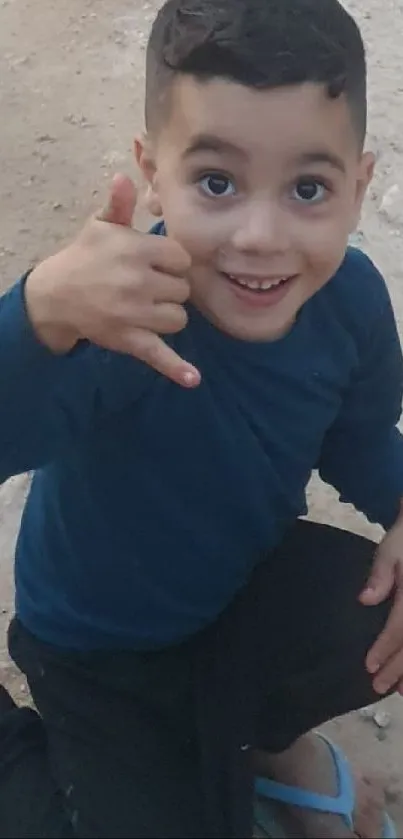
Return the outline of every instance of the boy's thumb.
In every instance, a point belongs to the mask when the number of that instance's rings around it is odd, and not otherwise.
[[[98,216],[99,220],[114,224],[125,226],[131,226],[137,200],[137,192],[133,181],[128,177],[117,173],[113,179],[110,190],[109,198],[106,206]]]

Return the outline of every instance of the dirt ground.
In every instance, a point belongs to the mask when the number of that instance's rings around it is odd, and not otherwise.
[[[143,63],[148,27],[160,3],[156,0],[113,0],[0,0],[0,150],[2,169],[0,181],[0,285],[6,286],[35,260],[57,248],[78,229],[84,218],[102,202],[108,180],[117,169],[134,174],[131,156],[132,136],[142,125]],[[347,0],[346,4],[361,22],[368,49],[370,76],[370,132],[368,145],[376,152],[378,161],[376,177],[356,239],[372,256],[387,276],[401,331],[403,326],[403,87],[400,65],[403,24],[403,0]],[[403,703],[395,698],[384,705],[389,715],[378,719],[385,727],[358,713],[330,725],[333,736],[344,744],[354,763],[379,775],[385,784],[391,809],[403,834]],[[8,663],[5,647],[5,631],[13,606],[12,564],[13,546],[28,478],[14,478],[0,489],[0,675],[22,699],[26,693],[23,681]],[[371,535],[380,535],[350,509],[340,507],[331,491],[314,483],[310,491],[311,515]]]

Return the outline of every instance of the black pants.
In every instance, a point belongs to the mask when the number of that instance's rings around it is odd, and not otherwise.
[[[299,522],[279,549],[257,568],[247,586],[211,628],[177,647],[155,652],[65,652],[38,641],[15,619],[8,636],[11,656],[26,675],[39,713],[13,707],[7,694],[0,698],[0,837],[132,837],[184,837],[244,837],[251,834],[252,781],[247,746],[281,752],[303,733],[332,717],[372,702],[375,698],[364,664],[365,653],[383,627],[391,604],[366,609],[356,601],[373,559],[374,545],[363,538],[327,527]]]

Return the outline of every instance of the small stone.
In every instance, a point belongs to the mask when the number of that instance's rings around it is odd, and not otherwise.
[[[61,209],[63,208],[63,204],[60,202],[55,202],[53,205],[53,209],[56,211]]]
[[[385,729],[389,727],[391,723],[391,714],[383,710],[379,710],[375,712],[373,717],[375,724],[381,729]]]
[[[26,693],[27,691],[27,686],[25,684],[21,684],[20,687],[20,692],[22,693]]]
[[[400,192],[399,184],[394,184],[386,191],[383,197],[381,204],[381,209],[386,209],[393,205]]]
[[[365,236],[363,232],[364,231],[358,230],[351,234],[349,240],[349,244],[354,247],[358,248],[362,247],[363,244],[365,240]]]
[[[29,61],[30,60],[30,56],[22,56],[17,58],[13,61],[11,66],[14,68],[18,68],[18,67],[26,65]]]
[[[397,224],[403,223],[403,195],[402,190],[398,184],[394,184],[385,193],[381,202],[380,211],[390,222]]]
[[[43,134],[38,137],[37,140],[38,143],[55,143],[57,140],[57,138],[49,134]]]
[[[374,719],[375,709],[373,705],[370,705],[363,708],[359,711],[359,716],[364,719],[366,720],[370,720]]]
[[[376,734],[378,741],[382,742],[387,740],[387,735],[388,737],[386,730],[382,729],[379,729]]]

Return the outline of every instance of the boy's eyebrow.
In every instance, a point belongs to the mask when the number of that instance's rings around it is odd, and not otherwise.
[[[248,157],[247,153],[238,146],[213,134],[201,133],[193,137],[189,145],[183,153],[183,158],[186,159],[199,153],[210,152],[225,153],[235,155],[244,159]]]
[[[330,151],[317,149],[297,156],[297,163],[304,165],[326,164],[339,171],[345,175],[346,167],[342,158]]]
[[[194,136],[183,154],[183,158],[186,159],[196,154],[206,152],[225,153],[235,155],[244,159],[248,159],[248,153],[235,144],[216,135],[207,133],[202,133]],[[323,149],[318,149],[303,153],[297,157],[297,164],[304,165],[327,164],[344,174],[346,169],[343,159],[334,153]]]

